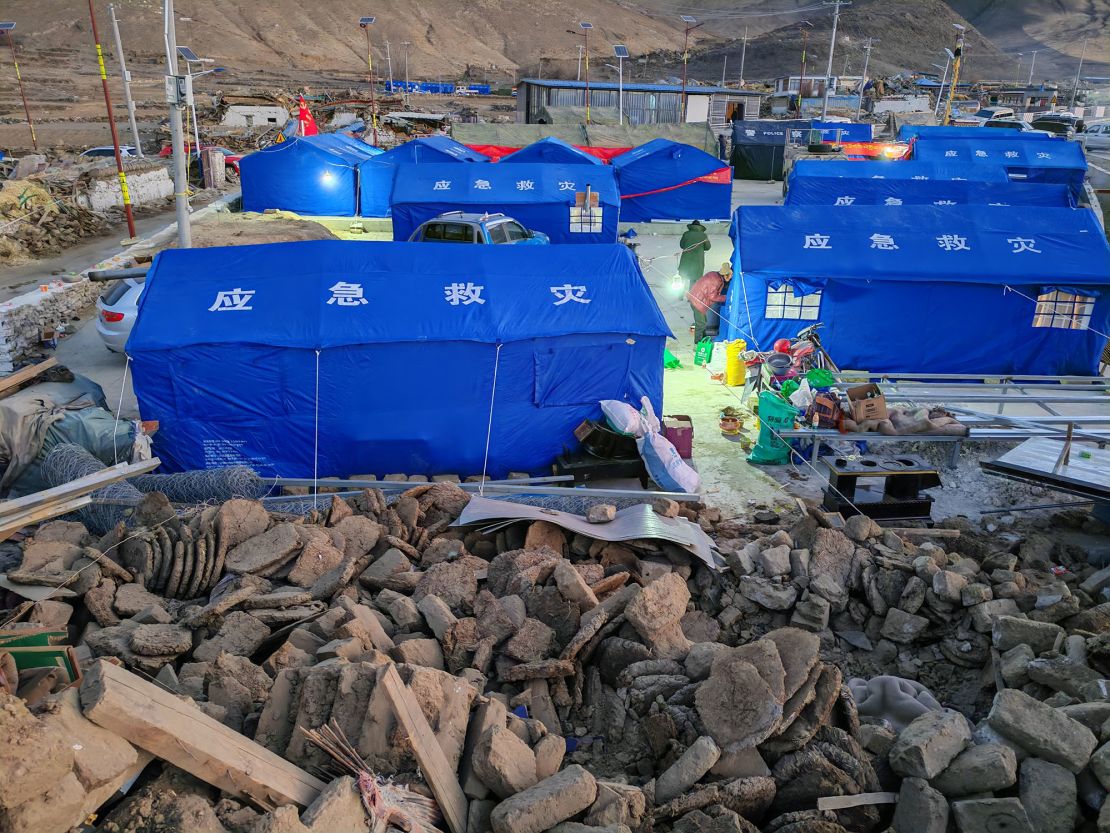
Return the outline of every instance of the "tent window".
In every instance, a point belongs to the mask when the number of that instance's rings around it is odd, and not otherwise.
[[[821,290],[808,294],[797,296],[791,286],[783,286],[776,289],[768,289],[765,315],[766,319],[788,319],[814,321],[819,319],[822,294]]]
[[[570,211],[570,221],[569,230],[573,233],[601,233],[603,229],[603,210],[600,206],[594,207],[571,206]]]
[[[1055,290],[1039,295],[1033,322],[1033,327],[1085,330],[1089,329],[1095,301],[1094,297],[1081,295]]]

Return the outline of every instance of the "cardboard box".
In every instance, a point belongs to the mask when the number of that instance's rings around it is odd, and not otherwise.
[[[886,401],[878,385],[872,383],[849,388],[846,393],[849,401],[853,420],[857,423],[868,420],[882,420],[888,418],[888,411]]]

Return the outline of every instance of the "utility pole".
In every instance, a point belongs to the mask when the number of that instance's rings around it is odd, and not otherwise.
[[[741,88],[744,86],[744,74],[746,58],[746,52],[748,41],[748,27],[745,27],[745,33],[743,38],[743,42],[739,78],[739,84]]]
[[[687,15],[683,15],[679,17],[684,23],[684,37],[682,87],[680,117],[680,124],[686,123],[687,107],[687,76],[689,52],[689,38],[690,32],[701,27],[704,23],[698,23],[694,17]]]
[[[389,84],[390,93],[394,92],[393,85],[393,75],[391,57],[390,44],[390,40],[385,40],[385,44],[387,53],[387,64]]]
[[[859,120],[862,109],[864,95],[868,79],[868,74],[869,62],[873,45],[877,40],[873,38],[869,37],[865,46],[864,45],[865,58],[856,114],[856,120]]]
[[[809,30],[810,24],[804,20],[801,31],[802,35],[801,72],[799,79],[798,98],[798,105],[797,109],[799,118],[801,115],[807,64],[807,47]]]
[[[721,81],[721,86],[724,87],[726,83],[727,64],[728,58],[727,52],[723,59],[723,63]]]
[[[404,100],[407,106],[409,91],[409,49],[412,43],[405,40],[402,44],[405,51],[405,64],[404,77],[405,83],[404,96]]]
[[[175,205],[178,233],[178,248],[191,248],[191,225],[188,198],[187,168],[184,146],[183,112],[186,104],[186,94],[190,92],[186,87],[188,77],[178,76],[178,58],[173,0],[164,0],[163,9],[167,73],[166,78],[167,101],[170,105],[170,121],[174,176]]]
[[[1081,72],[1085,57],[1088,40],[1085,36],[1081,55],[1077,69],[1069,108],[1074,108],[1076,102],[1079,85],[1081,81]]]
[[[106,107],[121,191],[121,195],[130,238],[136,239],[136,231],[125,169],[123,163],[118,134],[114,120],[108,82],[102,49],[97,30],[93,0],[89,0],[89,9],[92,32]]]
[[[826,75],[822,114],[822,121],[827,118],[830,94],[832,83],[833,62],[840,11],[841,5],[850,5],[849,0],[833,0],[834,11],[834,15]]]
[[[964,48],[964,39],[965,27],[960,24],[952,24],[957,30],[957,37],[952,59],[953,64],[950,90],[946,103],[942,125],[946,126],[950,123],[952,106],[957,89],[959,74],[961,66]]]
[[[588,126],[591,122],[591,96],[589,70],[589,63],[588,40],[589,32],[593,27],[592,23],[582,20],[579,24],[579,31],[573,30],[565,30],[570,34],[583,37],[584,43],[579,45],[579,80],[581,80],[581,68],[584,55],[585,71],[585,122]]]
[[[370,33],[370,26],[375,22],[376,18],[372,16],[360,17],[359,25],[366,33],[366,51],[369,74],[372,124],[372,144],[376,147],[378,143],[378,116],[376,100],[376,87],[373,70]]]
[[[126,67],[126,60],[123,49],[114,4],[109,4],[110,19],[113,31],[117,57],[123,82],[123,90],[133,139],[137,153],[140,158],[144,157],[136,120],[135,107],[131,94],[130,85],[130,74]]]
[[[16,26],[16,22],[5,22],[0,24],[0,30],[3,30],[8,42],[12,56],[14,69],[19,89],[34,150],[38,151],[37,139],[24,88],[12,37],[12,32]]]
[[[1032,56],[1027,86],[1031,86],[1033,82],[1033,78],[1037,53],[1041,50],[1032,50]]]

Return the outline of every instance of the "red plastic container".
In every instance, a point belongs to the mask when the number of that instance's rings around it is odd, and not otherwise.
[[[663,434],[675,447],[682,459],[692,459],[693,427],[691,418],[686,415],[669,415],[662,418]]]

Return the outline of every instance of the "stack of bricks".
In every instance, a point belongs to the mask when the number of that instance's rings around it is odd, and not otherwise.
[[[82,279],[72,282],[54,279],[30,291],[0,304],[0,373],[12,373],[19,365],[32,358],[41,349],[44,333],[63,331],[79,318],[82,311],[94,301],[105,286]]]

